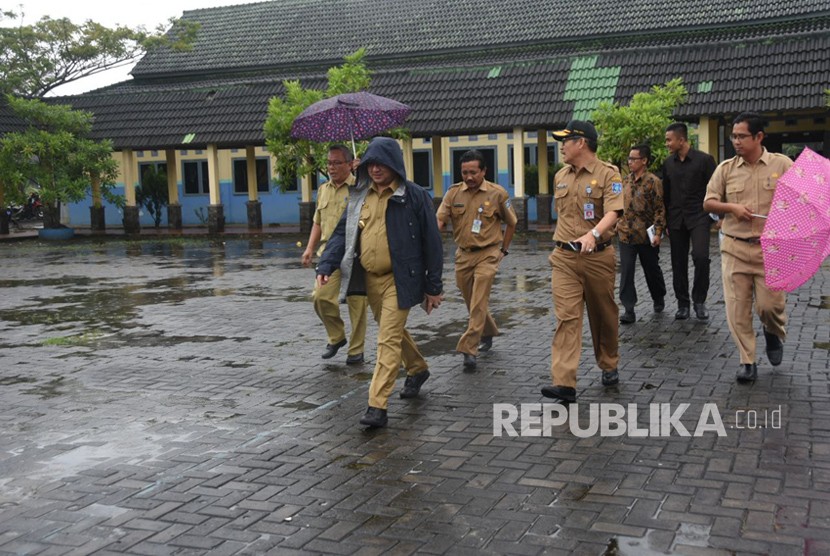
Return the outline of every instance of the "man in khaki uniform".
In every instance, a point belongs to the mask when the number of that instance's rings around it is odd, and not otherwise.
[[[722,272],[727,321],[734,341],[739,351],[741,365],[735,378],[741,383],[752,382],[757,378],[756,343],[752,312],[753,298],[764,330],[767,357],[773,366],[780,365],[783,357],[783,341],[786,335],[786,293],[769,290],[766,285],[760,237],[772,202],[778,178],[792,166],[792,161],[782,154],[770,153],[763,147],[765,120],[758,114],[746,112],[736,117],[733,124],[731,137],[737,156],[723,162],[718,166],[709,183],[703,206],[706,211],[724,214],[722,230],[724,237],[721,244]]]
[[[312,255],[319,242],[318,257],[323,253],[326,243],[337,225],[345,209],[349,194],[349,188],[354,185],[355,179],[351,172],[354,157],[349,149],[342,145],[334,145],[329,149],[327,163],[330,180],[321,185],[318,192],[316,209],[313,218],[313,223],[307,246],[302,256],[302,264],[307,267],[311,265]],[[340,288],[340,273],[337,269],[324,286],[316,284],[312,296],[314,309],[326,329],[328,341],[322,359],[331,359],[346,343],[345,326],[341,317],[338,299]],[[348,295],[347,301],[351,326],[347,364],[358,364],[364,361],[364,346],[367,318],[367,299],[365,295]]]
[[[517,217],[511,206],[507,191],[499,185],[485,180],[486,164],[483,154],[476,150],[470,150],[461,157],[461,173],[464,181],[453,185],[445,195],[437,213],[439,231],[451,221],[454,240],[457,245],[455,273],[457,283],[469,312],[470,317],[467,329],[458,342],[456,350],[464,355],[464,367],[475,370],[478,351],[488,351],[492,345],[492,338],[500,333],[488,308],[490,292],[500,262],[507,254],[517,223]],[[501,226],[503,221],[507,225],[503,234]]]
[[[402,362],[408,374],[399,397],[406,399],[418,397],[421,387],[430,375],[427,364],[405,327],[410,308],[421,304],[428,313],[441,304],[443,256],[441,239],[429,194],[420,186],[406,179],[402,150],[392,138],[378,137],[372,140],[363,157],[357,173],[357,184],[351,191],[347,208],[331,237],[317,267],[318,283],[324,286],[338,267],[342,271],[341,294],[354,289],[367,291],[369,303],[378,325],[377,360],[369,393],[369,406],[360,423],[370,427],[386,427],[388,401]]]
[[[542,387],[542,395],[564,403],[575,402],[577,369],[580,357],[584,305],[587,310],[597,364],[603,371],[602,384],[609,387],[618,384],[618,325],[619,311],[615,298],[616,257],[611,241],[614,226],[623,211],[624,202],[621,175],[616,167],[597,158],[596,154],[598,135],[592,123],[573,119],[564,130],[553,132],[554,138],[560,141],[563,159],[566,164],[556,175],[554,181],[554,199],[558,220],[553,238],[555,247],[549,258],[552,269],[552,285],[554,309],[557,322],[552,342],[551,370],[553,385]]]

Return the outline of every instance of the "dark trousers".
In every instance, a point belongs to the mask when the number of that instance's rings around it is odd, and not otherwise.
[[[629,311],[633,310],[638,298],[634,282],[636,262],[638,256],[643,269],[649,291],[654,302],[662,302],[666,294],[666,288],[663,274],[659,264],[659,247],[654,247],[648,243],[640,244],[630,244],[619,241],[620,259],[620,288],[619,295],[623,306]]]
[[[709,248],[710,236],[708,223],[691,229],[683,228],[669,228],[669,235],[671,250],[671,262],[673,277],[673,285],[678,307],[689,307],[690,303],[688,279],[688,257],[690,242],[692,249],[692,258],[694,265],[694,280],[691,299],[694,303],[705,303],[708,294],[710,269]]]

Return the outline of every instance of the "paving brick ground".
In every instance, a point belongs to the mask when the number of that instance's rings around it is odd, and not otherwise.
[[[539,388],[549,382],[549,347],[553,323],[547,262],[549,235],[520,237],[505,262],[494,289],[493,310],[504,332],[473,373],[462,373],[460,357],[452,352],[466,320],[447,254],[447,302],[430,317],[413,310],[409,327],[430,362],[432,374],[419,400],[391,399],[389,428],[368,433],[356,424],[365,409],[377,329],[370,324],[366,366],[346,367],[345,352],[329,363],[319,359],[325,338],[308,301],[313,271],[299,267],[298,236],[209,239],[189,237],[71,242],[63,247],[28,241],[0,244],[0,524],[0,554],[411,554],[826,554],[830,552],[830,265],[789,299],[790,331],[783,365],[773,370],[760,354],[758,382],[746,387],[733,382],[738,360],[724,320],[718,254],[713,254],[710,322],[675,321],[671,294],[664,314],[654,315],[639,273],[638,323],[621,329],[621,386],[605,392],[586,335],[579,378],[580,426],[589,426],[588,403],[638,403],[640,426],[649,427],[649,403],[690,404],[681,422],[693,431],[706,402],[715,404],[725,425],[726,437],[710,432],[698,437],[575,436],[567,425],[554,426],[546,437],[493,436],[493,404],[540,404]],[[780,428],[760,426],[780,407]],[[746,410],[758,412],[757,428],[746,427]],[[670,281],[668,249],[661,259]]]

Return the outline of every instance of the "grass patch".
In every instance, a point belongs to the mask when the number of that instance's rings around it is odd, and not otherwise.
[[[99,339],[104,335],[100,332],[96,331],[86,332],[82,334],[58,337],[48,338],[41,341],[41,345],[46,346],[87,346]]]

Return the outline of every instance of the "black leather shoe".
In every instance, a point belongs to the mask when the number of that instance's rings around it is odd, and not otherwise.
[[[636,322],[636,316],[633,310],[626,310],[620,317],[620,323],[625,324],[631,324]]]
[[[783,357],[783,341],[777,336],[768,332],[764,328],[764,334],[766,342],[766,353],[769,361],[772,366],[777,366],[781,364]]]
[[[427,369],[414,375],[408,375],[405,380],[404,386],[400,394],[400,398],[405,399],[413,398],[418,396],[421,387],[430,376],[430,373]]]
[[[346,365],[353,365],[360,364],[364,363],[364,354],[362,353],[352,355],[348,355],[346,359]]]
[[[571,403],[576,401],[576,388],[560,386],[546,386],[541,389],[542,396],[554,399],[564,403]]]
[[[694,308],[696,315],[697,320],[707,320],[709,316],[706,307],[705,303],[695,303]]]
[[[363,425],[374,428],[381,428],[386,426],[388,422],[387,414],[387,410],[385,409],[376,408],[369,406],[366,413],[360,420],[360,424]]]
[[[335,344],[327,344],[324,352],[321,357],[324,359],[329,359],[335,356],[339,350],[341,348],[346,345],[347,341],[345,338],[339,342]]]
[[[464,353],[464,357],[463,366],[467,369],[472,370],[476,368],[477,363],[476,356],[470,354]]]
[[[664,300],[660,299],[662,300],[654,301],[653,305],[653,309],[655,313],[662,313],[665,308],[665,304]]]
[[[675,315],[675,320],[687,320],[690,316],[690,311],[689,307],[685,306],[680,306]]]
[[[736,375],[736,379],[738,383],[745,383],[754,382],[757,377],[757,367],[755,363],[750,364],[741,364],[740,368]]]
[[[617,369],[614,369],[610,371],[604,371],[602,374],[602,385],[607,387],[610,386],[615,386],[619,384],[619,375]]]
[[[493,340],[493,336],[481,336],[481,342],[479,348],[479,352],[485,352],[490,350],[492,346]]]

